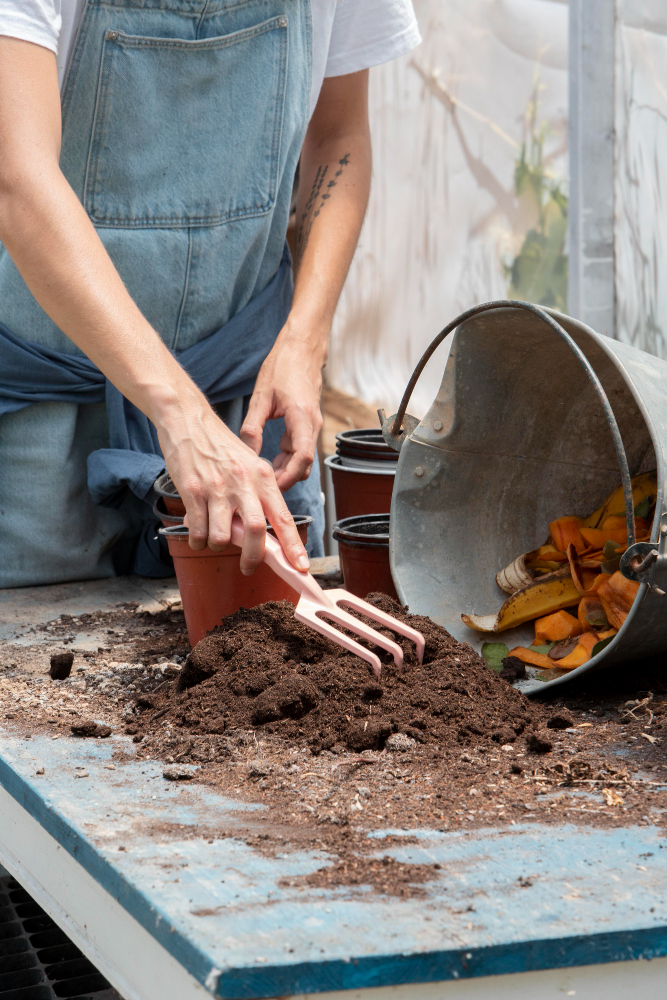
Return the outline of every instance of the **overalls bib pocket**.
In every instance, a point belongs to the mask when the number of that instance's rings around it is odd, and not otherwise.
[[[223,36],[196,40],[134,36],[111,29],[105,32],[84,191],[84,205],[94,224],[101,227],[170,228],[209,226],[270,213],[276,199],[287,72],[288,19],[278,16],[252,27]]]

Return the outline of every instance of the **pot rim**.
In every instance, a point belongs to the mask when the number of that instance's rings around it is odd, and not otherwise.
[[[189,538],[189,527],[182,523],[183,519],[179,518],[180,523],[168,526],[164,526],[158,529],[158,533],[165,535],[169,538],[175,538],[179,540]],[[292,515],[295,523],[297,527],[310,526],[313,522],[313,517],[309,515]],[[272,529],[272,527],[267,520],[267,529]],[[221,555],[228,550],[224,550],[224,552],[213,554],[217,555]]]
[[[371,452],[392,453],[393,449],[385,442],[382,436],[382,432],[380,428],[352,428],[347,430],[338,432],[335,436],[338,448],[347,446]]]
[[[158,497],[164,497],[170,499],[181,499],[180,495],[177,491],[175,486],[168,472],[164,471],[155,481],[153,485],[153,490],[157,493]],[[171,491],[166,489],[167,483],[171,484]]]
[[[152,511],[156,518],[162,521],[166,520],[173,522],[173,526],[177,526],[183,523],[183,515],[178,515],[170,514],[166,511],[161,511],[158,506],[160,502],[164,503],[164,497],[159,495],[154,501],[152,507]]]
[[[392,476],[396,476],[396,466],[392,463],[387,462],[381,464],[388,467],[377,468],[378,463],[369,464],[361,466],[344,465],[341,460],[341,456],[337,455],[331,455],[324,458],[324,464],[333,471],[355,474]]]
[[[394,457],[382,455],[361,457],[357,455],[351,454],[347,453],[337,453],[336,457],[341,460],[341,465],[345,467],[387,468],[395,467],[395,465],[398,460],[398,454],[394,453]]]
[[[336,521],[332,528],[333,538],[340,543],[353,547],[366,548],[389,548],[389,531],[373,535],[354,531],[355,526],[367,525],[375,523],[379,525],[386,523],[389,530],[390,514],[370,514],[368,515],[356,515]]]

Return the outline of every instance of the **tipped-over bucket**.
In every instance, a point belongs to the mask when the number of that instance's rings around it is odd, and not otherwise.
[[[427,415],[418,423],[405,419],[391,510],[390,554],[393,576],[400,599],[416,613],[429,615],[478,651],[484,641],[504,641],[510,647],[532,643],[533,623],[493,634],[478,633],[462,623],[461,614],[497,612],[506,597],[495,582],[495,573],[518,556],[545,543],[548,524],[564,514],[587,516],[621,483],[624,450],[631,475],[657,469],[657,501],[650,539],[659,555],[641,586],[627,619],[609,645],[582,666],[552,680],[532,679],[521,684],[524,690],[540,691],[590,670],[667,651],[667,595],[667,570],[664,499],[665,451],[667,444],[667,363],[606,337],[572,319],[549,310],[547,320],[528,304],[495,303],[459,318],[441,387]],[[547,324],[550,317],[558,322],[565,336]],[[614,444],[614,417],[620,436]]]

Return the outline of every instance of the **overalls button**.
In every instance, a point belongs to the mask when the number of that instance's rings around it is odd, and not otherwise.
[[[287,27],[287,18],[285,17],[279,17],[278,21],[278,25],[281,27]]]

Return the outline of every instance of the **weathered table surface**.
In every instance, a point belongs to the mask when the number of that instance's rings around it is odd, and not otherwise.
[[[432,993],[437,982],[437,997],[544,997],[570,995],[589,998],[627,996],[628,983],[657,995],[667,967],[667,843],[656,826],[609,830],[528,824],[469,832],[405,831],[406,843],[383,844],[384,829],[375,832],[378,853],[412,863],[442,864],[422,898],[389,898],[366,887],[327,889],[284,887],[282,880],[318,869],[329,860],[324,853],[286,851],[277,857],[265,856],[236,836],[239,804],[200,784],[165,782],[161,763],[132,759],[133,746],[125,735],[98,741],[55,739],[36,734],[27,740],[0,729],[0,860],[33,894],[129,1000],[186,1000],[213,995],[230,998],[272,997],[330,991],[393,987],[392,996]],[[0,594],[0,626],[9,630],[7,609],[30,595],[12,596]],[[248,804],[242,823],[246,829],[263,807]],[[128,761],[106,769],[116,748],[127,751]],[[123,581],[113,581],[114,600]],[[655,957],[652,963],[627,960]]]

